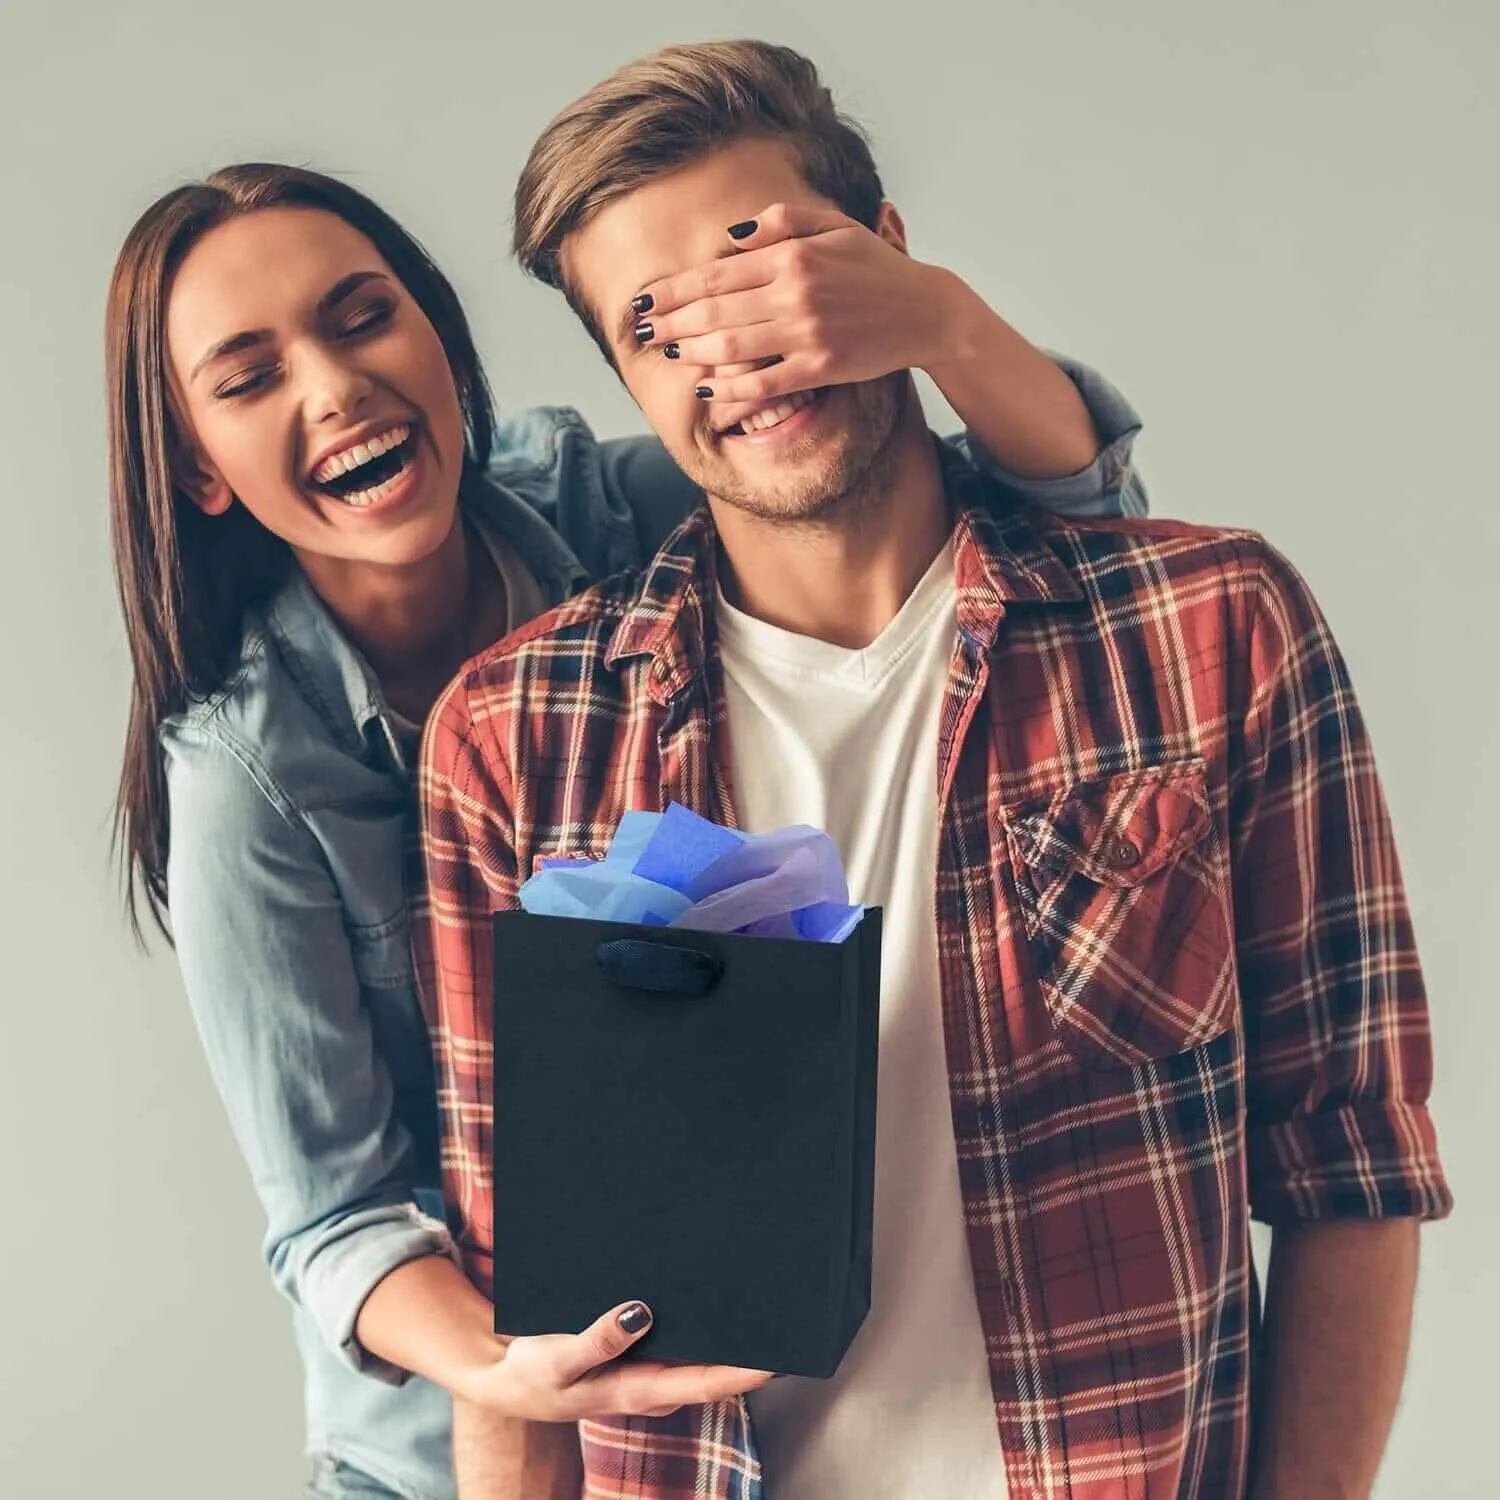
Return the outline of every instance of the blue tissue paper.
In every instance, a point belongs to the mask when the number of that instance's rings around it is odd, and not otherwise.
[[[520,905],[528,913],[707,931],[838,943],[850,936],[865,908],[851,902],[838,850],[826,833],[804,825],[753,836],[717,825],[672,802],[663,814],[630,811],[622,817],[603,861],[551,859],[520,888]]]

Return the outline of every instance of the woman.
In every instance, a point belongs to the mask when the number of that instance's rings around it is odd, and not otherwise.
[[[264,1248],[276,1285],[291,1301],[304,1368],[315,1494],[451,1498],[448,1391],[524,1415],[573,1414],[626,1398],[593,1375],[555,1407],[558,1350],[574,1359],[578,1336],[499,1343],[484,1305],[452,1264],[437,1185],[436,1098],[408,949],[403,863],[416,741],[426,710],[463,660],[586,581],[646,556],[699,497],[651,439],[601,445],[572,411],[527,411],[498,426],[464,315],[450,286],[412,238],[374,203],[338,181],[289,167],[237,165],[159,199],[132,228],[116,265],[107,308],[111,522],[135,680],[117,816],[136,920],[138,895],[163,931],[168,911],[190,1004],[269,1222]],[[1048,503],[1104,510],[1142,506],[1125,461],[1137,423],[1123,400],[1081,371],[1088,413],[1068,380],[989,313],[1007,358],[977,395],[955,359],[950,396],[973,430],[1003,452],[1020,426],[1028,472],[1071,476],[1012,486]],[[785,370],[762,372],[761,406],[816,353],[824,384],[940,360],[951,278],[873,328],[829,316],[787,326]],[[876,237],[848,224],[822,248],[843,294],[866,284],[866,302],[933,269],[891,263]],[[771,213],[741,247],[766,267],[745,314],[767,322],[811,291],[775,252],[796,226]],[[652,313],[661,342],[706,330],[661,290]],[[629,1398],[657,1406],[674,1391],[656,1384]],[[803,329],[826,325],[828,344],[811,351]]]

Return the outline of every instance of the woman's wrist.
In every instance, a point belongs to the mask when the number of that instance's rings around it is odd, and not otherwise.
[[[428,1254],[397,1266],[374,1287],[360,1310],[355,1331],[361,1347],[379,1359],[431,1381],[455,1395],[468,1398],[503,1359],[508,1341],[494,1332],[492,1305],[468,1280],[449,1257]]]
[[[950,379],[955,372],[972,367],[980,357],[979,329],[986,318],[1000,325],[1004,322],[958,274],[940,265],[915,261],[912,267],[921,280],[921,304],[927,311],[926,326],[911,366],[925,371],[937,382],[946,371]]]
[[[1089,410],[1071,379],[1046,355],[1009,324],[956,274],[933,266],[930,295],[935,321],[931,345],[938,353],[922,366],[972,435],[996,461],[1019,478],[1046,479],[1075,474],[1093,462],[1100,448]]]
[[[486,1328],[466,1343],[464,1349],[455,1351],[455,1360],[448,1372],[448,1378],[438,1382],[458,1399],[493,1410],[496,1406],[496,1372],[505,1359],[510,1340],[494,1334]]]

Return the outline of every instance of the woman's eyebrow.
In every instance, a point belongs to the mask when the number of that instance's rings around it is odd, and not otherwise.
[[[218,360],[270,341],[273,336],[268,328],[241,332],[216,342],[195,364],[189,376],[190,384],[208,366]]]
[[[190,374],[189,381],[195,380],[204,368],[222,358],[241,353],[260,344],[270,342],[273,337],[272,330],[263,328],[236,333],[217,342],[197,361]],[[320,298],[316,310],[319,317],[324,316],[361,287],[372,281],[388,282],[390,278],[385,273],[375,270],[363,270],[350,273],[341,278]]]
[[[341,278],[318,302],[317,311],[320,316],[325,314],[368,282],[376,280],[389,282],[390,278],[382,272],[374,270],[363,270],[350,273]]]

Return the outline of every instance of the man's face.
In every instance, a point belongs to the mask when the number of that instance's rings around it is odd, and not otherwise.
[[[797,411],[771,426],[763,414],[725,429],[725,409],[698,398],[694,389],[724,372],[665,359],[655,344],[637,344],[631,302],[644,285],[735,251],[726,229],[777,202],[832,206],[804,183],[785,144],[755,138],[739,142],[613,201],[566,240],[563,251],[565,273],[606,334],[624,383],[679,466],[711,496],[763,519],[790,521],[826,520],[846,498],[864,494],[873,469],[896,429],[910,383],[904,372],[865,384],[822,387],[796,396]]]

